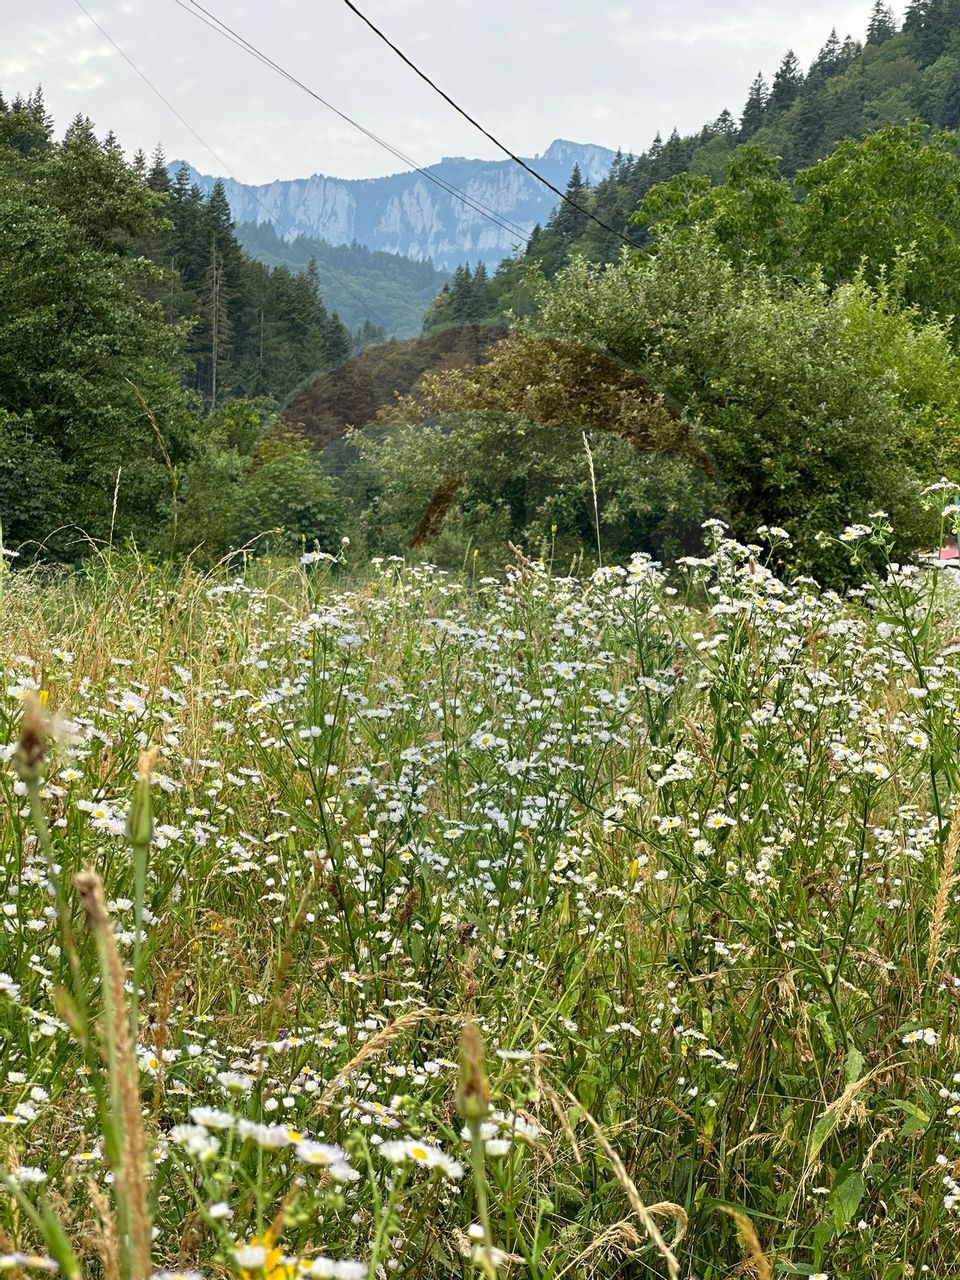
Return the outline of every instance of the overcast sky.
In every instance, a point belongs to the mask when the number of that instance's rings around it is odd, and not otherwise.
[[[690,131],[728,107],[738,115],[749,83],[759,69],[771,74],[790,45],[807,65],[833,27],[863,37],[871,0],[556,0],[358,0],[362,9],[451,95],[518,153],[535,155],[557,137],[637,151],[646,147],[656,131]],[[204,172],[228,172],[248,183],[320,173],[343,177],[377,176],[400,169],[394,158],[169,0],[82,0],[111,37],[223,160],[220,164],[137,76],[71,0],[1,0],[0,86],[6,97],[42,83],[59,129],[79,111],[92,117],[101,134],[112,128],[129,151],[162,142],[168,158],[187,158]],[[204,0],[202,4],[324,97],[424,165],[450,155],[496,157],[497,151],[414,76],[339,0]]]

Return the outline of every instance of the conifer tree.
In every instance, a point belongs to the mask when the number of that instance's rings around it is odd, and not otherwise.
[[[741,119],[740,128],[741,138],[749,138],[763,127],[770,95],[766,80],[761,71],[755,78],[750,88]]]
[[[831,31],[830,35],[809,69],[812,77],[826,78],[835,74],[842,69],[842,46],[835,26]]]
[[[897,33],[894,13],[885,0],[875,0],[867,30],[867,40],[868,44],[880,45]]]
[[[166,194],[171,191],[171,184],[164,152],[162,146],[158,144],[151,158],[151,164],[146,176],[147,185],[155,192]]]
[[[547,226],[563,240],[569,243],[576,240],[582,235],[588,220],[585,210],[587,205],[589,188],[582,176],[579,164],[575,164],[565,191],[565,198],[554,210]]]
[[[797,56],[792,49],[787,51],[775,75],[770,98],[770,106],[772,111],[778,114],[787,110],[796,99],[804,83],[804,75]]]

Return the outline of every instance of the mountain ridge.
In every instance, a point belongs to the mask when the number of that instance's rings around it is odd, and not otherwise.
[[[341,179],[317,172],[305,178],[281,179],[261,184],[245,184],[228,177],[221,179],[236,223],[273,223],[281,239],[292,240],[304,235],[338,245],[354,243],[421,261],[429,259],[438,269],[449,270],[466,261],[482,261],[491,268],[523,241],[521,236],[497,224],[415,170],[375,178]],[[492,211],[499,220],[518,226],[527,235],[537,223],[544,223],[557,202],[555,195],[511,160],[477,160],[466,157],[445,157],[424,172],[460,190],[472,201]],[[596,183],[607,175],[616,153],[600,145],[556,139],[541,153],[527,160],[562,191],[576,163],[587,182]],[[217,180],[184,161],[173,161],[168,167],[172,174],[185,162],[193,180],[207,193]]]

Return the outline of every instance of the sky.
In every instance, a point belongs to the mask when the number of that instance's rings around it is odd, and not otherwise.
[[[866,0],[591,0],[356,0],[359,7],[443,88],[512,150],[532,157],[557,137],[638,152],[659,132],[692,131],[727,107],[739,116],[749,83],[760,69],[770,78],[789,46],[807,66],[834,27],[862,39],[872,4]],[[199,169],[257,183],[318,173],[347,178],[379,176],[403,168],[386,151],[201,22],[175,0],[81,0],[89,12],[183,119],[163,103],[72,0],[0,0],[3,28],[0,49],[0,88],[6,97],[42,84],[59,132],[78,112],[91,117],[102,135],[111,128],[129,153],[162,144],[168,159],[187,159]],[[500,153],[410,71],[340,0],[202,0],[202,5],[327,100],[424,166],[451,155],[502,159]]]

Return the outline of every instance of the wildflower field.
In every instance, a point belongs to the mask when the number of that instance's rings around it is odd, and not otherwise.
[[[0,577],[0,1272],[130,1280],[159,1276],[262,1278],[631,1277],[827,1276],[833,1279],[960,1276],[960,993],[956,856],[960,833],[960,618],[945,575],[889,565],[846,594],[776,577],[767,564],[780,530],[745,548],[710,526],[710,554],[665,570],[644,557],[576,580],[520,556],[496,579],[384,561],[362,571],[320,561],[205,575],[109,556],[71,577],[23,570]],[[851,556],[882,548],[889,532],[881,520],[846,531]]]

